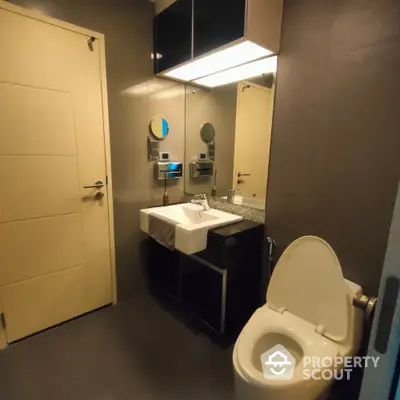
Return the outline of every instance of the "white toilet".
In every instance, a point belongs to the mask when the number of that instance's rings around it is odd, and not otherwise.
[[[344,279],[340,264],[335,253],[328,243],[318,237],[306,236],[296,240],[288,247],[279,260],[272,274],[267,293],[267,303],[254,313],[242,331],[236,342],[233,354],[233,361],[235,373],[235,391],[237,400],[310,400],[324,398],[328,393],[333,380],[308,380],[304,379],[303,357],[323,357],[352,356],[358,352],[362,336],[363,312],[352,306],[352,299],[355,294],[361,293],[362,288],[354,283]],[[284,346],[295,360],[294,376],[289,380],[270,380],[264,376],[260,356],[277,344]]]

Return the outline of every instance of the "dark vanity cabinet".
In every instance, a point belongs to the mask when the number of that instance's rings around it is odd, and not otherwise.
[[[245,30],[245,18],[246,0],[194,0],[193,50],[194,58],[211,51],[243,37]]]
[[[144,244],[145,246],[145,273],[148,280],[154,290],[164,293],[176,300],[180,302],[182,298],[181,287],[181,264],[182,254],[176,251],[173,251],[161,245],[150,237]]]
[[[224,332],[225,326],[225,307],[224,298],[226,295],[227,285],[226,287],[227,271],[220,269],[213,265],[196,256],[189,256],[183,255],[182,262],[182,301],[186,308],[198,317],[214,330],[220,333]]]
[[[193,4],[192,0],[178,0],[155,17],[153,26],[154,32],[154,66],[156,74],[172,67],[188,61],[192,58],[192,26]]]
[[[191,313],[220,335],[233,338],[238,334],[254,311],[265,302],[265,297],[263,279],[266,275],[264,269],[269,268],[263,261],[263,252],[267,250],[264,245],[264,226],[254,222],[245,220],[237,223],[213,229],[208,232],[207,249],[201,252],[191,255],[187,255],[167,249],[152,239],[148,239],[148,263],[147,268],[151,286],[162,292],[177,301],[183,309]]]
[[[268,249],[264,249],[264,225],[246,220],[237,223],[210,230],[208,234],[207,249],[190,257],[192,265],[196,265],[196,269],[186,267],[187,263],[183,262],[183,302],[189,305],[190,310],[208,324],[219,333],[225,333],[230,336],[236,336],[256,309],[265,302],[265,296],[262,292],[263,288],[263,268],[268,267],[263,264],[263,252]]]

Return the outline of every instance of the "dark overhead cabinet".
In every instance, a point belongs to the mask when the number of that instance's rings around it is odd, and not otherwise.
[[[192,15],[193,5],[192,0],[178,0],[159,14],[154,19],[154,65],[156,74],[160,72],[190,60],[192,57]]]
[[[245,22],[246,0],[194,0],[194,11],[193,44],[194,58],[211,51],[243,37],[245,33]]]
[[[154,33],[155,73],[162,76],[171,69],[224,46],[229,47],[245,41],[250,41],[268,50],[273,54],[278,54],[279,50],[283,0],[177,0],[154,18]]]

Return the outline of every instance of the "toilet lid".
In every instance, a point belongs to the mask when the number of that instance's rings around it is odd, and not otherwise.
[[[346,287],[339,261],[335,253],[328,243],[318,237],[306,236],[295,240],[283,253],[274,270],[267,290],[267,303],[274,309],[281,312],[286,310],[315,325],[318,332],[331,339],[337,341],[343,340],[346,336],[348,316]]]

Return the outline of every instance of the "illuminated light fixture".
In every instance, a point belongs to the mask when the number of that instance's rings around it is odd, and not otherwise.
[[[203,86],[208,87],[215,87],[259,76],[268,73],[276,72],[277,68],[277,56],[274,56],[243,65],[210,75],[194,81],[193,83]]]
[[[158,60],[163,58],[163,55],[159,53],[156,53],[156,55],[153,51],[151,54],[151,58],[152,60],[156,59]]]
[[[272,52],[250,41],[245,41],[228,48],[221,50],[209,55],[188,63],[172,70],[164,74],[166,76],[184,81],[189,81],[225,70],[272,54]]]

